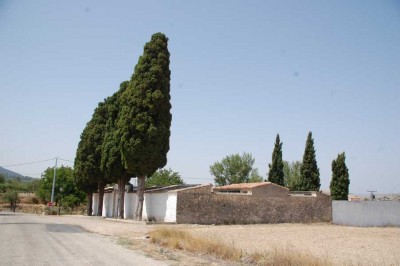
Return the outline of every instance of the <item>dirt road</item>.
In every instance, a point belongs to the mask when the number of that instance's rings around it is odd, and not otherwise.
[[[66,224],[61,217],[54,217],[8,213],[0,212],[0,265],[168,265],[164,262],[158,261],[147,257],[143,254],[136,251],[130,250],[118,244],[110,238],[95,234],[90,233],[77,226]]]

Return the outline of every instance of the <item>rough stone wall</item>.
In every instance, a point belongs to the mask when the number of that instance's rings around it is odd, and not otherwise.
[[[332,202],[330,197],[316,198],[318,197],[259,197],[248,195],[235,194],[197,193],[183,193],[177,192],[177,209],[176,218],[177,223],[216,224],[238,224],[261,223],[297,223],[320,222],[328,222],[332,220]]]
[[[289,195],[289,190],[286,188],[280,186],[274,185],[265,185],[267,186],[262,186],[256,187],[252,189],[252,194],[253,196],[266,197],[288,197]]]

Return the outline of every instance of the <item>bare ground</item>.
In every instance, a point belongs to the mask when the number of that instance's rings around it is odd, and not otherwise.
[[[61,222],[78,225],[89,231],[113,238],[119,243],[133,249],[138,249],[155,258],[168,261],[172,265],[233,265],[216,259],[197,254],[190,254],[180,251],[170,251],[152,244],[146,237],[149,231],[165,226],[187,230],[195,235],[222,240],[246,252],[266,252],[280,249],[289,252],[307,252],[321,258],[327,258],[335,265],[400,265],[400,228],[392,227],[379,228],[375,227],[365,228],[338,226],[326,223],[316,224],[286,224],[240,225],[209,226],[203,225],[149,225],[139,222],[121,220],[105,219],[97,217],[73,216],[48,216],[56,222]]]

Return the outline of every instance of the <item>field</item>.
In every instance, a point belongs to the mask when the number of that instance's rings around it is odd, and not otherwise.
[[[327,224],[278,224],[276,225],[239,225],[229,226],[199,227],[190,229],[193,234],[222,239],[235,246],[248,252],[272,252],[276,249],[284,251],[311,254],[319,258],[331,260],[335,265],[400,265],[400,228],[362,228],[338,226]]]
[[[140,222],[105,219],[96,217],[70,216],[59,217],[53,216],[52,219],[60,219],[64,222],[81,226],[87,230],[113,238],[120,243],[135,249],[140,249],[156,258],[169,260],[179,265],[222,265],[223,261],[213,259],[208,256],[202,256],[200,252],[190,253],[176,250],[172,250],[152,244],[146,236],[152,231],[165,227],[188,232],[192,235],[210,239],[214,239],[240,249],[245,253],[259,252],[263,253],[279,251],[290,253],[309,254],[322,260],[332,262],[333,265],[400,265],[400,228],[391,227],[381,228],[364,228],[337,226],[325,223],[321,224],[278,224],[256,225],[233,225],[215,226],[193,225],[146,225]]]

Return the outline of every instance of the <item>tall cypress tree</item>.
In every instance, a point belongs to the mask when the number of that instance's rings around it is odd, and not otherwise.
[[[119,114],[122,107],[121,102],[121,98],[129,83],[128,81],[125,81],[120,84],[120,89],[110,97],[107,98],[107,121],[106,123],[104,140],[102,144],[102,154],[100,167],[106,177],[110,180],[117,182],[119,190],[119,202],[118,211],[119,209],[118,217],[123,219],[124,209],[125,184],[128,182],[131,176],[126,170],[122,161],[120,149],[120,139],[118,136],[117,123]]]
[[[345,162],[345,154],[344,152],[340,154],[339,153],[337,159],[332,161],[332,177],[330,185],[330,190],[332,199],[335,200],[348,200],[349,188],[350,181],[349,176],[348,169]]]
[[[89,189],[92,189],[94,184],[97,184],[99,192],[99,202],[98,215],[101,216],[102,212],[102,207],[103,189],[106,182],[106,179],[100,167],[102,153],[102,149],[101,149],[104,138],[105,129],[107,120],[107,104],[106,100],[104,102],[100,102],[94,112],[91,120],[87,124],[81,135],[81,139],[78,145],[75,161],[75,180],[76,184],[85,189],[85,193],[90,193]],[[89,210],[90,206],[88,206],[88,214]],[[87,184],[84,184],[86,179]],[[88,199],[91,196],[87,195]]]
[[[314,146],[314,141],[312,137],[312,133],[310,131],[307,138],[306,145],[303,157],[303,163],[301,169],[300,183],[299,188],[303,191],[319,191],[320,187],[320,178],[319,169],[317,165],[316,156]]]
[[[136,66],[128,87],[122,96],[123,106],[118,121],[118,132],[120,136],[120,144],[122,160],[127,171],[138,177],[138,187],[137,191],[138,199],[138,203],[135,213],[135,219],[141,220],[144,196],[145,178],[154,174],[156,170],[166,165],[169,148],[170,129],[172,117],[170,110],[171,109],[170,98],[170,78],[168,42],[168,38],[162,33],[157,33],[152,36],[151,41],[145,44],[143,55],[139,58],[139,62]]]
[[[84,192],[86,193],[87,201],[87,206],[86,210],[87,216],[92,216],[92,202],[93,194],[97,189],[97,182],[96,177],[92,174],[93,172],[95,162],[89,139],[90,139],[91,122],[90,124],[89,122],[81,134],[81,139],[78,146],[74,163],[74,181],[76,186]]]
[[[282,147],[283,143],[281,142],[280,141],[279,134],[277,134],[274,149],[272,155],[272,162],[269,166],[268,181],[279,185],[284,186],[284,176],[282,154]]]

